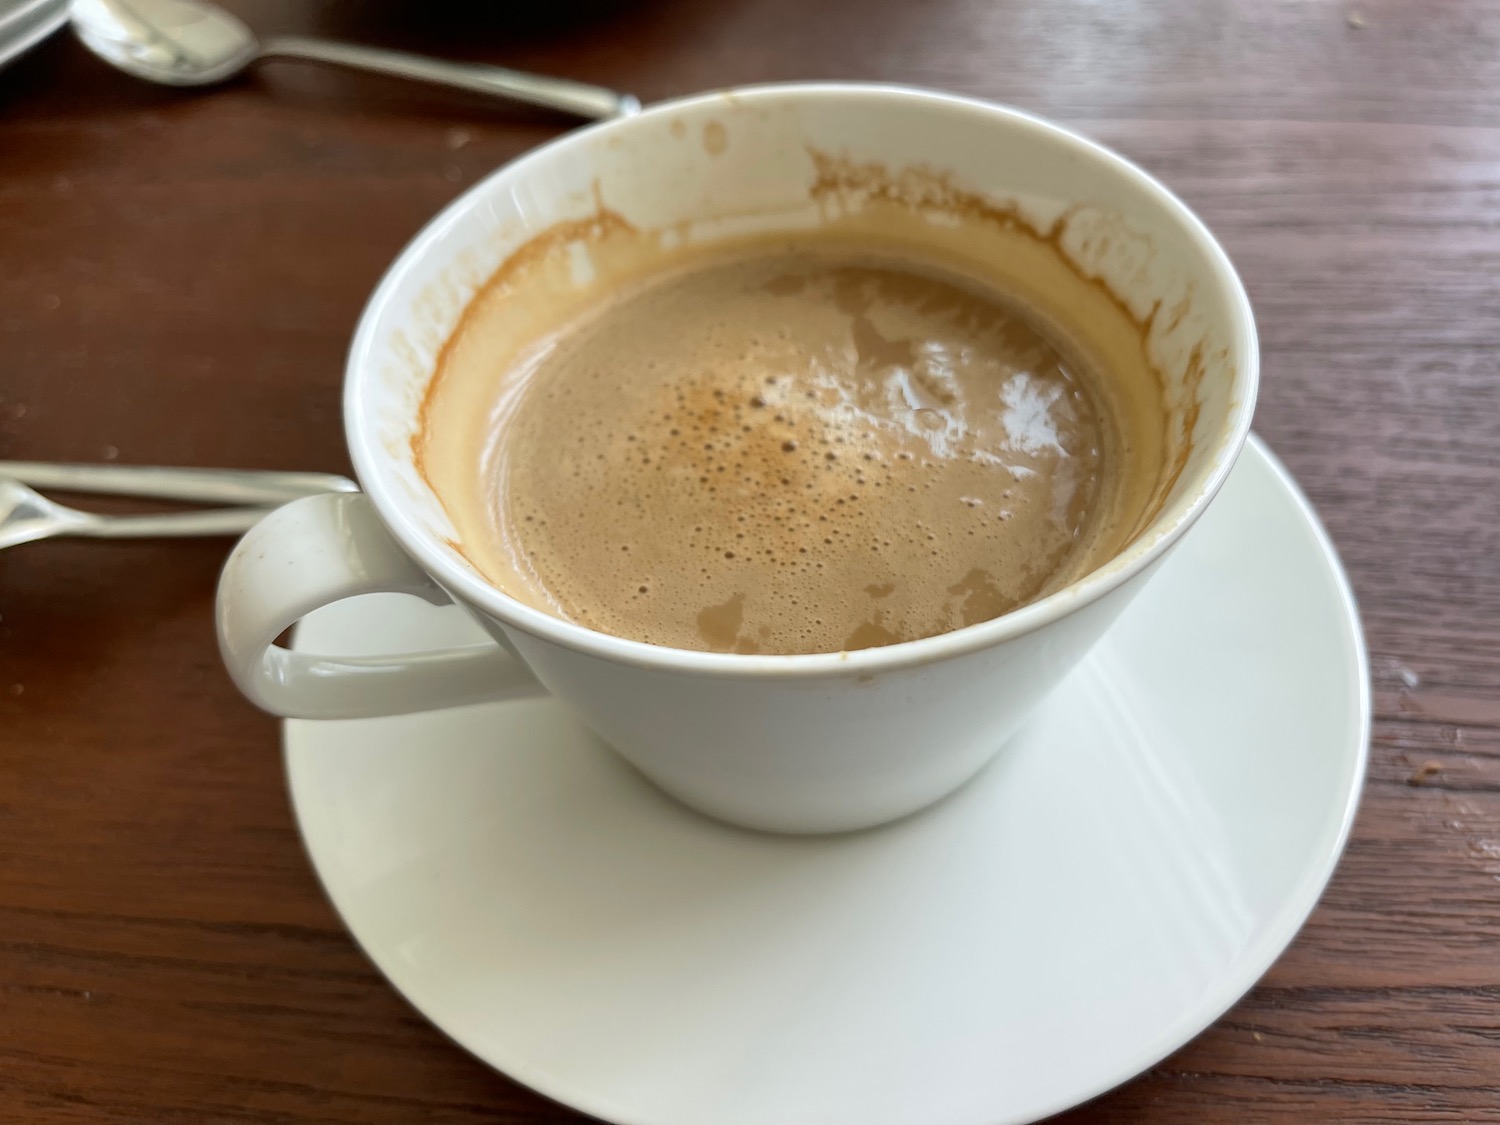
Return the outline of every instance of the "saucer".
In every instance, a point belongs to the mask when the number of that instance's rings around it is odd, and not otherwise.
[[[720,825],[664,797],[552,701],[527,701],[398,718],[285,724],[286,759],[296,816],[324,887],[366,953],[414,1007],[478,1058],[553,1099],[605,1120],[630,1125],[986,1125],[1032,1121],[1097,1095],[1147,1068],[1203,1030],[1249,989],[1296,934],[1331,875],[1354,816],[1369,740],[1368,670],[1355,607],[1331,544],[1285,469],[1253,438],[1218,500],[1096,648],[978,778],[934,808],[887,827],[837,837],[781,838]],[[305,620],[296,646],[354,654],[448,645],[476,635],[465,614],[392,594],[341,602]]]

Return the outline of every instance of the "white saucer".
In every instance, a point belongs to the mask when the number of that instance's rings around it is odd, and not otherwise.
[[[835,838],[780,838],[724,827],[666,799],[551,702],[511,703],[401,719],[286,723],[286,758],[297,817],[323,884],[360,944],[395,986],[437,1026],[484,1061],[556,1100],[609,1121],[642,1125],[984,1125],[1031,1121],[1096,1095],[1148,1067],[1206,1027],[1249,988],[1291,940],[1326,884],[1351,825],[1365,764],[1369,716],[1366,661],[1353,601],[1330,544],[1286,472],[1253,440],[1214,507],[1090,657],[979,778],[940,806],[889,827]],[[352,653],[450,644],[475,630],[459,612],[385,595],[332,607],[303,623],[297,645]]]

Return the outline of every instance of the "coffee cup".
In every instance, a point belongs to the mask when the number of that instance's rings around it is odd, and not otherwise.
[[[221,650],[234,681],[254,703],[280,716],[319,719],[371,717],[543,695],[555,696],[650,780],[691,807],[734,824],[777,832],[829,832],[868,827],[918,811],[971,779],[1099,638],[1204,511],[1228,475],[1249,431],[1258,377],[1258,350],[1250,305],[1229,260],[1202,223],[1164,187],[1126,160],[1064,129],[1008,108],[935,92],[878,85],[823,83],[763,86],[691,97],[569,134],[502,168],[447,207],[397,258],[364,310],[348,359],[343,402],[347,439],[363,493],[310,497],[273,512],[235,547],[219,583],[217,621]],[[608,211],[637,227],[707,240],[755,230],[797,229],[827,217],[829,161],[905,183],[939,184],[1037,232],[1142,325],[1142,345],[1161,380],[1170,459],[1151,517],[1118,554],[1063,589],[1001,617],[935,636],[850,652],[778,656],[671,649],[598,632],[510,597],[472,566],[414,451],[425,392],[442,350],[470,299],[505,261],[539,236]],[[305,614],[345,597],[394,591],[464,608],[492,641],[447,651],[352,657],[287,650],[275,640]],[[838,196],[839,209],[861,207],[859,189]]]

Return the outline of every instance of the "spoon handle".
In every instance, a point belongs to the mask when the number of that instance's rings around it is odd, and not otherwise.
[[[316,61],[477,92],[592,119],[631,115],[639,110],[641,104],[634,96],[565,79],[531,74],[495,66],[449,62],[393,50],[294,36],[277,36],[263,41],[262,56]]]

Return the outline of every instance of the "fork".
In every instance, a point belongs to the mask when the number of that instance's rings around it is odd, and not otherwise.
[[[0,549],[52,537],[133,538],[241,535],[278,504],[320,492],[358,490],[353,481],[332,474],[267,472],[212,469],[181,469],[135,466],[50,464],[35,462],[0,462]],[[31,485],[72,491],[201,502],[226,502],[234,506],[194,511],[129,515],[102,515],[69,508],[38,493]]]

